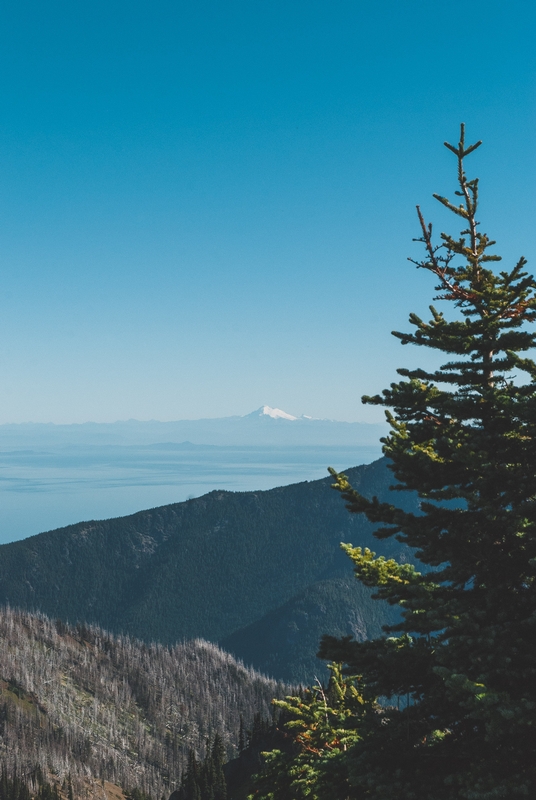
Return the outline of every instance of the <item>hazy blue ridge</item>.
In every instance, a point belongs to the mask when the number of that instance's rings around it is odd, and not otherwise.
[[[202,497],[111,520],[84,522],[0,547],[0,602],[69,621],[95,623],[115,632],[126,632],[144,640],[172,644],[179,640],[201,637],[217,643],[235,634],[232,651],[250,663],[273,665],[274,674],[294,675],[292,643],[283,647],[278,639],[275,653],[256,656],[252,649],[252,634],[243,630],[262,621],[264,628],[284,625],[285,614],[296,615],[298,607],[321,593],[320,583],[336,579],[332,587],[321,591],[340,595],[340,579],[351,576],[351,566],[339,547],[341,541],[368,546],[381,553],[407,558],[406,548],[395,541],[379,542],[372,537],[372,526],[360,516],[349,514],[329,479],[299,483],[262,492],[212,492]],[[388,496],[392,476],[384,460],[347,470],[352,482],[366,495]],[[302,680],[304,669],[315,668],[316,632],[305,660],[296,667]],[[317,617],[317,632],[333,632],[333,620]],[[364,629],[373,624],[376,632],[382,621],[363,611]],[[338,628],[347,631],[349,618],[346,609]],[[364,608],[370,604],[367,596],[355,599]],[[416,499],[408,495],[405,502],[414,508]],[[397,502],[405,498],[397,493]]]
[[[350,571],[341,569],[340,575],[312,584],[299,594],[276,609],[270,610],[263,618],[221,640],[219,646],[265,674],[278,676],[280,680],[287,680],[308,685],[317,677],[324,679],[327,675],[326,663],[315,657],[321,636],[327,632],[336,637],[352,636],[359,641],[380,637],[383,633],[382,625],[395,623],[399,616],[397,609],[371,598],[372,591],[358,582]]]
[[[88,423],[64,425],[49,423],[25,423],[0,425],[0,447],[30,447],[70,445],[139,445],[171,442],[231,446],[276,445],[326,445],[330,446],[375,445],[386,430],[386,424],[349,422],[301,417],[294,419],[274,418],[263,412],[262,408],[250,414],[242,416],[164,422],[153,420],[148,421],[130,420],[107,423]]]

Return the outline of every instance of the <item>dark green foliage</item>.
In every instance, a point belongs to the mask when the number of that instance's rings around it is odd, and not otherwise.
[[[31,800],[31,795],[30,790],[26,782],[21,779],[17,774],[16,771],[9,777],[4,768],[0,775],[0,800]]]
[[[151,794],[145,792],[136,787],[132,788],[134,789],[129,790],[125,793],[126,795],[126,800],[154,800]]]
[[[226,650],[239,654],[242,659],[270,675],[277,675],[279,679],[306,684],[311,683],[316,676],[327,679],[329,675],[324,661],[314,657],[321,637],[327,630],[337,637],[351,634],[359,640],[374,638],[382,635],[382,627],[389,623],[394,624],[399,618],[398,610],[374,601],[371,597],[371,590],[357,582],[350,573],[315,583],[281,607],[271,611],[260,620],[221,641],[221,646]]]
[[[523,257],[509,270],[494,273],[489,266],[499,258],[488,251],[494,243],[477,228],[478,181],[466,179],[463,159],[479,145],[465,147],[463,125],[459,145],[447,147],[457,156],[460,205],[435,197],[462,220],[463,230],[457,238],[444,233],[439,247],[432,242],[432,231],[418,211],[426,257],[416,265],[436,275],[440,299],[452,302],[457,310],[450,321],[433,307],[429,323],[412,314],[413,333],[394,333],[403,342],[433,348],[449,359],[437,371],[399,369],[403,379],[367,402],[393,408],[392,433],[383,441],[400,491],[415,490],[421,499],[420,515],[356,492],[343,474],[334,476],[351,512],[364,512],[370,521],[383,526],[376,534],[380,541],[393,537],[414,549],[426,568],[421,571],[406,563],[380,557],[365,548],[346,546],[360,581],[376,590],[376,596],[402,609],[402,621],[390,629],[394,636],[366,643],[325,638],[321,655],[346,662],[350,671],[362,674],[371,692],[393,698],[395,706],[372,718],[362,741],[354,746],[347,757],[352,797],[445,800],[535,797],[536,793],[536,443],[536,364],[523,355],[535,346],[536,336],[528,326],[536,320],[535,280],[525,272]],[[398,709],[400,695],[409,701]]]
[[[365,520],[346,514],[326,479],[262,492],[213,492],[201,498],[113,520],[78,524],[0,547],[0,603],[41,612],[64,621],[99,624],[115,632],[125,632],[146,640],[172,644],[184,638],[201,637],[220,642],[259,669],[294,680],[310,680],[321,668],[315,657],[319,637],[334,621],[320,609],[329,607],[329,594],[336,594],[341,611],[338,624],[332,629],[341,635],[353,633],[354,602],[362,604],[363,631],[377,636],[383,623],[391,620],[388,610],[370,602],[370,592],[356,590],[345,603],[345,592],[340,590],[340,578],[351,578],[351,568],[337,547],[342,539],[372,545],[372,526]],[[366,496],[388,497],[389,474],[384,461],[350,470],[350,475]],[[391,541],[385,544],[385,555],[403,556],[407,548]],[[263,631],[260,640],[250,628],[260,622]],[[303,613],[308,614],[308,626],[302,625]],[[416,498],[408,498],[408,508],[414,507]],[[272,650],[262,647],[269,640]]]
[[[15,768],[10,774],[4,767],[0,773],[0,800],[60,800],[60,795],[56,784],[51,784],[43,780],[41,769],[37,768],[29,775],[21,776]]]
[[[282,730],[281,723],[282,714],[274,707],[271,718],[264,717],[260,712],[256,714],[251,728],[244,737],[247,742],[237,758],[232,759],[224,765],[224,772],[226,779],[229,800],[245,800],[253,789],[253,778],[262,769],[264,762],[263,752],[275,749],[286,749],[289,738]]]
[[[225,751],[221,737],[217,733],[212,740],[207,743],[207,753],[203,760],[198,761],[193,750],[190,750],[187,768],[182,776],[180,788],[172,794],[173,800],[227,800],[227,786],[223,768],[226,758]]]
[[[244,720],[242,715],[240,715],[240,722],[238,742],[238,747],[239,755],[245,748],[246,744],[244,726]]]
[[[34,797],[34,800],[60,800],[60,795],[56,784],[52,785],[46,783],[40,786]]]

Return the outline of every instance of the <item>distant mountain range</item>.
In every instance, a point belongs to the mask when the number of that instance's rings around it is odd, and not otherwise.
[[[406,547],[395,541],[375,541],[372,526],[360,516],[349,514],[329,478],[260,492],[212,492],[201,497],[120,518],[103,521],[83,522],[0,547],[0,603],[43,613],[66,621],[98,624],[114,632],[132,634],[144,640],[172,644],[180,640],[201,637],[218,643],[260,670],[284,680],[310,681],[325,668],[315,657],[321,634],[353,635],[360,639],[380,635],[382,624],[393,621],[393,609],[370,598],[370,593],[353,578],[350,564],[338,546],[341,541],[370,547],[384,555],[411,558]],[[372,464],[353,468],[348,473],[354,485],[367,496],[389,497],[392,477],[384,458]],[[416,497],[397,493],[396,501],[416,510]]]
[[[190,442],[197,445],[229,445],[233,446],[272,445],[276,446],[301,445],[323,445],[366,446],[375,445],[386,430],[385,424],[353,423],[313,418],[306,416],[297,417],[266,405],[247,415],[209,419],[187,420],[169,422],[129,420],[110,423],[92,423],[57,425],[49,423],[0,424],[0,448],[72,445],[135,445]]]

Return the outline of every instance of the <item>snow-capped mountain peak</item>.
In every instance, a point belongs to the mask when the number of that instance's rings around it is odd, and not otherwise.
[[[280,409],[271,407],[265,404],[259,411],[259,416],[268,416],[274,419],[284,419],[293,421],[298,418],[285,412]]]

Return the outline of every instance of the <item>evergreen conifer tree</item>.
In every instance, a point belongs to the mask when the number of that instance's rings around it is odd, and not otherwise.
[[[187,767],[182,776],[180,788],[174,793],[179,800],[202,800],[202,795],[200,785],[200,778],[201,766],[197,760],[194,749],[190,749],[188,753],[188,762]]]
[[[221,736],[216,732],[213,741],[207,740],[206,755],[203,761],[198,761],[193,750],[189,751],[187,768],[182,776],[180,788],[170,796],[177,800],[227,800],[227,786],[223,768],[226,758],[225,748]]]
[[[226,755],[224,745],[220,735],[216,732],[211,751],[211,765],[213,792],[214,800],[227,800],[227,786],[223,769],[226,759]]]
[[[425,258],[415,264],[437,277],[438,299],[452,304],[449,318],[432,306],[429,322],[411,313],[412,332],[393,334],[403,343],[435,349],[446,361],[436,371],[398,369],[401,379],[378,396],[364,398],[365,402],[387,407],[391,432],[382,442],[400,491],[416,491],[421,501],[421,515],[404,512],[392,504],[366,499],[353,490],[344,475],[334,473],[337,487],[352,512],[365,513],[370,521],[381,524],[376,537],[396,537],[413,548],[423,568],[378,557],[368,550],[346,545],[359,580],[376,589],[376,596],[401,607],[401,621],[380,640],[361,643],[324,637],[320,656],[347,663],[349,672],[362,675],[370,693],[388,699],[382,711],[368,717],[368,729],[347,754],[352,798],[395,798],[399,800],[482,800],[536,797],[536,364],[525,354],[535,346],[536,334],[529,328],[536,320],[535,279],[526,272],[524,257],[504,272],[491,269],[501,259],[489,251],[495,243],[480,231],[477,219],[478,179],[467,179],[463,160],[481,144],[466,146],[463,124],[458,147],[445,143],[457,159],[459,203],[433,195],[463,223],[460,235],[441,234],[441,242],[434,243],[431,228],[418,208]],[[507,201],[516,204],[515,191]]]
[[[240,754],[244,750],[246,745],[245,734],[244,721],[242,713],[240,716],[240,722],[238,742],[238,750]]]
[[[374,705],[365,703],[361,690],[361,680],[356,676],[344,677],[341,672],[341,665],[330,665],[331,677],[326,690],[320,683],[310,688],[302,690],[298,696],[289,696],[282,700],[274,700],[274,705],[281,710],[283,739],[280,747],[264,754],[266,761],[263,772],[254,779],[254,794],[250,795],[249,800],[321,800],[335,797],[342,800],[348,795],[349,786],[346,753],[353,743],[359,740],[366,713],[374,710]]]

